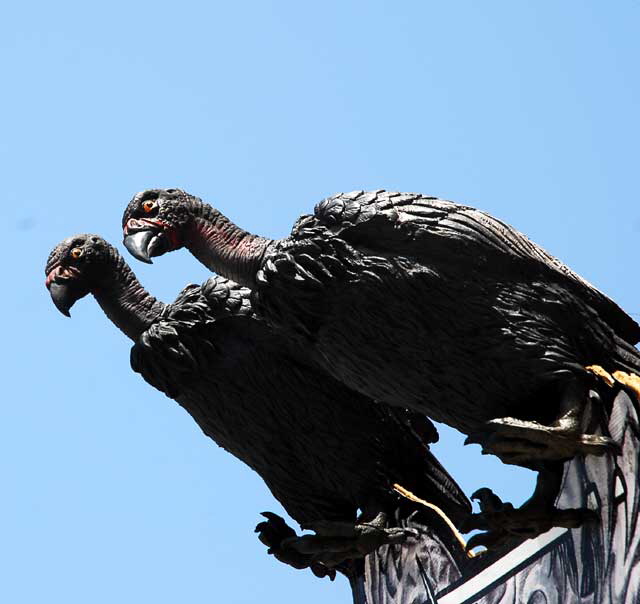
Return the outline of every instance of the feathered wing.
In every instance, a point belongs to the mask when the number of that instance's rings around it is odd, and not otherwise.
[[[347,493],[344,497],[352,501],[359,496],[354,487],[346,488],[343,482],[349,478],[362,485],[376,483],[381,490],[396,482],[447,511],[456,523],[462,522],[470,512],[470,504],[464,493],[430,451],[428,444],[438,439],[435,426],[424,416],[377,404],[347,388],[311,364],[301,349],[275,333],[263,322],[253,318],[247,290],[220,278],[208,280],[202,288],[189,286],[163,314],[163,318],[144,333],[131,350],[131,366],[150,384],[176,400],[187,409],[206,434],[258,471],[274,491],[298,492],[294,477],[278,489],[268,475],[289,476],[289,471],[278,473],[276,465],[288,461],[305,464],[314,471],[307,472],[309,486],[321,482],[324,492]],[[310,510],[304,514],[310,521],[319,518]],[[284,503],[283,496],[273,493]]]
[[[246,316],[224,316],[224,311],[212,312],[196,287],[187,288],[165,316],[148,330],[132,349],[132,366],[145,380],[182,404],[205,433],[257,471],[293,518],[303,523],[320,518],[348,519],[358,488],[347,483],[361,483],[374,492],[384,493],[391,510],[389,525],[415,528],[420,537],[401,546],[382,547],[364,560],[355,560],[343,570],[349,578],[357,604],[422,603],[458,576],[464,552],[451,529],[435,512],[391,492],[394,481],[445,511],[456,525],[464,522],[471,510],[467,497],[430,451],[427,443],[437,441],[437,430],[426,417],[372,403],[349,391],[326,376],[316,379],[317,371],[305,365],[302,359],[291,358],[262,322],[249,317],[249,307],[242,302],[248,294],[222,282],[209,281],[209,299],[227,308],[230,304]],[[275,366],[282,374],[281,405],[273,403],[274,393],[265,392],[261,369],[272,373]],[[263,440],[270,430],[279,433],[279,438]],[[292,397],[291,393],[305,388],[304,392]]]
[[[327,465],[325,473],[335,475],[335,490],[339,493],[341,476],[357,471],[359,458],[363,468],[373,463],[372,459],[362,459],[361,447],[366,445],[369,454],[378,456],[375,473],[362,469],[373,479],[378,473],[394,480],[447,511],[454,523],[461,524],[471,511],[468,498],[429,449],[428,443],[437,441],[437,429],[426,417],[376,404],[339,386],[329,376],[310,382],[316,375],[304,364],[273,348],[263,324],[247,316],[193,324],[193,328],[177,327],[170,321],[160,321],[149,329],[131,351],[131,366],[150,384],[176,400],[189,412],[206,435],[259,471],[277,497],[286,507],[292,508],[280,494],[283,488],[269,482],[265,468],[259,467],[261,456],[270,457],[274,464],[286,462],[285,455],[293,455],[296,460],[307,453],[310,468]],[[247,430],[246,439],[254,423],[257,429],[297,431],[297,436],[273,441],[270,450],[255,450],[255,464],[250,444],[240,442],[243,450],[238,451],[238,433]],[[258,374],[273,371],[275,366],[281,372],[283,379],[280,402],[267,388],[269,383]],[[285,485],[285,490],[294,493],[298,491],[297,479],[292,475],[290,484]],[[245,403],[230,409],[224,402],[230,400]],[[305,514],[308,520],[315,520],[314,511]],[[226,431],[232,428],[238,432],[230,436]],[[341,462],[343,467],[327,467]],[[212,405],[210,400],[217,400],[220,405]],[[336,401],[336,391],[343,396]]]
[[[514,259],[523,274],[556,281],[587,302],[616,333],[622,339],[632,344],[640,341],[640,326],[613,301],[561,262],[512,227],[476,209],[451,202],[418,194],[377,191],[369,192],[357,191],[352,193],[335,195],[324,200],[317,205],[313,216],[302,217],[294,229],[294,234],[303,234],[306,229],[312,230],[319,225],[358,248],[374,253],[412,257],[426,264],[444,262],[470,268],[481,264],[500,270],[504,261],[509,262],[512,271]]]
[[[173,303],[166,306],[157,322],[144,333],[131,349],[131,364],[134,371],[141,374],[148,383],[173,399],[180,393],[180,384],[198,379],[204,368],[217,366],[224,355],[214,344],[216,340],[216,331],[226,317],[241,318],[236,324],[238,335],[242,334],[244,318],[253,317],[248,290],[225,278],[215,276],[201,285],[191,284],[185,287]],[[259,341],[259,336],[248,327],[248,336]]]

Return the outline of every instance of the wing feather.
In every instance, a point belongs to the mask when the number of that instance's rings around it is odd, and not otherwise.
[[[517,230],[492,216],[471,207],[419,194],[403,194],[380,190],[366,193],[361,191],[329,197],[316,206],[313,218],[304,216],[294,229],[294,235],[304,237],[306,233],[317,232],[320,227],[368,253],[411,257],[428,266],[442,262],[459,267],[461,278],[466,278],[471,270],[515,271],[518,278],[549,279],[564,286],[591,306],[616,332],[619,337],[635,345],[640,339],[640,326],[606,295]]]

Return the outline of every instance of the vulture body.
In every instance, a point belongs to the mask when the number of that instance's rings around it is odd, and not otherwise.
[[[206,266],[251,288],[254,308],[268,323],[300,340],[313,352],[315,362],[345,385],[373,400],[411,409],[456,428],[501,460],[539,471],[542,477],[525,518],[553,508],[562,462],[578,454],[602,454],[618,447],[609,437],[589,433],[589,427],[601,409],[590,366],[640,372],[640,355],[634,345],[640,338],[640,326],[605,295],[513,228],[476,209],[424,195],[362,190],[328,197],[296,222],[289,237],[275,241],[247,233],[202,200],[177,189],[143,191],[133,198],[122,217],[126,246],[137,258],[149,262],[151,257],[185,246]]]
[[[633,345],[640,339],[640,326],[611,300],[513,228],[478,210],[428,196],[379,191],[338,194],[318,203],[313,214],[300,217],[290,236],[276,242],[246,233],[200,199],[176,189],[144,191],[133,198],[124,214],[125,245],[142,261],[184,245],[209,268],[252,288],[255,310],[270,323],[301,338],[315,354],[316,361],[343,383],[375,400],[416,410],[471,435],[482,431],[487,421],[507,416],[549,424],[556,419],[564,388],[575,376],[585,377],[584,365],[639,370],[640,357]]]
[[[506,416],[548,423],[557,417],[557,402],[549,394],[562,391],[562,382],[588,365],[639,370],[640,356],[633,346],[640,338],[640,326],[607,297],[514,229],[475,209],[424,196],[376,192],[333,196],[317,205],[314,215],[301,217],[289,238],[271,245],[255,275],[255,306],[271,323],[292,328],[307,337],[328,370],[346,384],[379,401],[414,408],[467,434],[479,432],[487,421]]]
[[[132,366],[147,382],[184,406],[207,436],[255,470],[292,517],[318,534],[300,538],[272,513],[257,527],[261,539],[277,558],[299,568],[309,567],[320,576],[341,570],[352,580],[356,602],[372,602],[364,582],[363,554],[369,554],[369,572],[379,544],[394,549],[398,569],[416,585],[428,586],[432,591],[445,575],[450,580],[464,560],[464,550],[439,516],[399,496],[392,486],[396,483],[444,510],[458,526],[468,518],[471,509],[466,497],[429,450],[428,443],[437,439],[435,428],[424,418],[408,411],[383,407],[352,391],[308,362],[304,351],[254,317],[248,290],[226,279],[214,277],[201,286],[188,286],[171,305],[162,304],[145,291],[116,250],[96,235],[81,235],[65,240],[54,249],[46,266],[47,284],[55,304],[65,315],[76,300],[91,292],[114,323],[135,342],[130,355]],[[440,552],[440,559],[425,557],[425,542]],[[409,518],[419,508],[422,516]]]

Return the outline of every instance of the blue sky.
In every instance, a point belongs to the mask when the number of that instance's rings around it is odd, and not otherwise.
[[[141,188],[178,186],[205,198],[247,229],[273,237],[286,235],[296,217],[333,192],[372,188],[419,191],[476,206],[517,226],[640,318],[640,288],[637,277],[640,207],[638,203],[639,3],[630,1],[350,2],[187,2],[13,3],[2,8],[0,121],[2,252],[7,261],[1,301],[4,327],[0,469],[4,490],[0,503],[0,600],[13,603],[264,602],[349,602],[346,583],[322,581],[274,562],[251,532],[262,510],[281,511],[258,477],[206,439],[180,407],[147,385],[128,366],[129,342],[111,325],[91,298],[76,305],[71,321],[56,312],[43,285],[45,257],[59,240],[77,232],[96,232],[120,246],[120,217],[127,200]],[[514,502],[525,500],[532,487],[531,475],[480,456],[477,446],[462,448],[460,436],[444,428],[436,453],[468,492],[487,485]],[[184,252],[160,259],[151,268],[131,261],[140,279],[157,296],[169,302],[186,283],[202,281],[208,273]]]

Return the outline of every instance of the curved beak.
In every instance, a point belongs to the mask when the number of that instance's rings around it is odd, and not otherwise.
[[[144,230],[140,230],[130,234],[126,234],[123,242],[128,251],[137,259],[148,264],[152,264],[150,253],[150,249],[152,241],[158,234],[149,228]]]
[[[75,282],[71,281],[61,282],[51,281],[48,286],[49,291],[53,302],[57,309],[65,316],[70,317],[70,310],[77,300],[85,296],[88,292],[86,288],[80,286]]]
[[[128,251],[136,258],[141,261],[150,264],[152,263],[151,258],[162,255],[171,250],[171,245],[165,231],[161,228],[157,228],[154,226],[147,226],[144,228],[126,229],[123,242]]]

